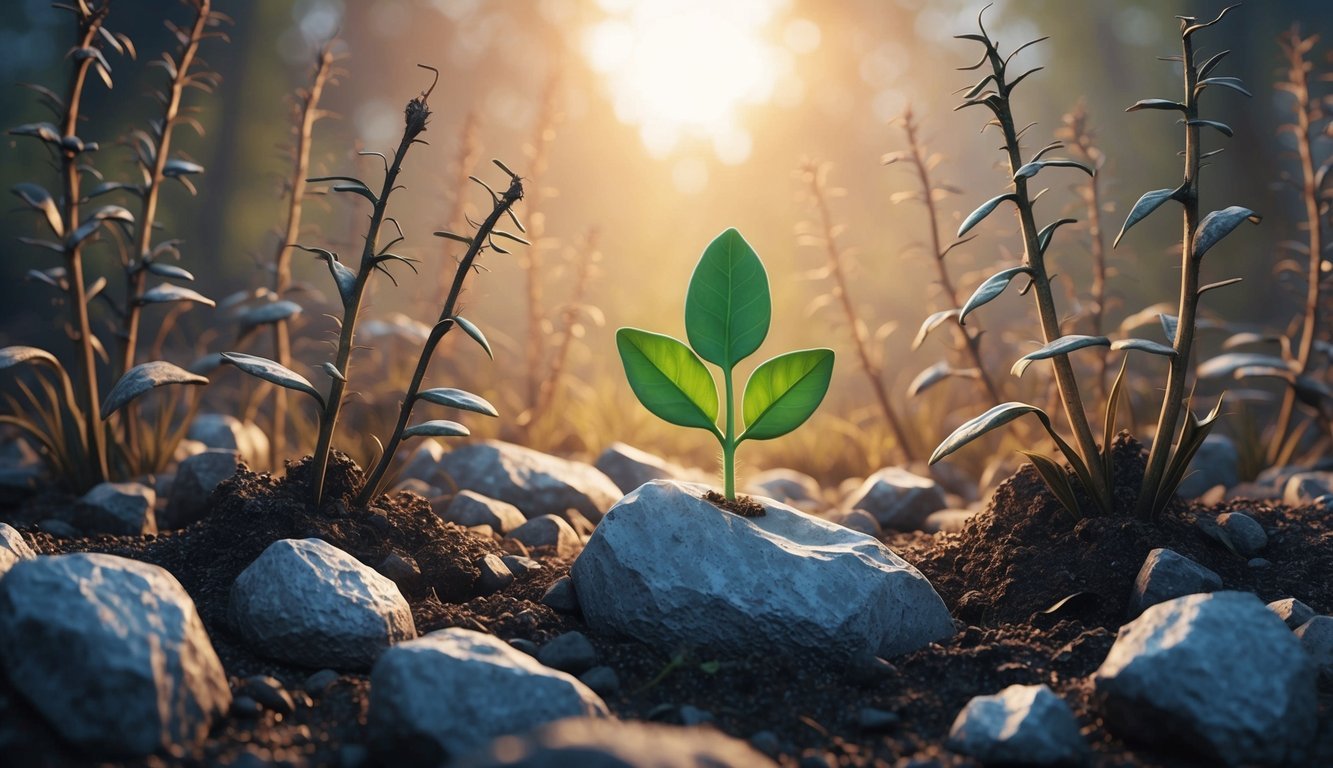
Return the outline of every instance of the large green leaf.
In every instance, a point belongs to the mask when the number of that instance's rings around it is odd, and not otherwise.
[[[672,337],[631,328],[620,328],[616,335],[617,346],[631,388],[642,404],[656,416],[675,425],[705,429],[717,433],[718,399],[715,383],[699,357],[680,341]]]
[[[190,372],[166,361],[152,361],[136,365],[124,374],[111,390],[102,404],[100,415],[103,420],[108,419],[110,415],[123,408],[135,399],[155,388],[170,384],[208,384],[209,380],[205,377]]]
[[[690,345],[703,359],[728,369],[758,349],[767,334],[771,317],[771,301],[767,276],[759,257],[735,228],[725,231],[709,244],[694,271],[687,292],[685,311],[686,332]]]
[[[830,384],[835,356],[833,350],[824,348],[793,351],[773,358],[758,366],[747,382],[743,400],[743,413],[746,428],[739,440],[755,439],[761,440],[779,437],[797,428],[811,416],[822,401]]]

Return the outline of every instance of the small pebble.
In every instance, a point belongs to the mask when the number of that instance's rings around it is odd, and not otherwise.
[[[1247,566],[1254,569],[1265,569],[1271,566],[1272,564],[1269,560],[1258,557],[1251,559],[1247,562]]]
[[[420,577],[421,573],[418,565],[413,559],[405,557],[393,551],[374,569],[400,586],[412,584]]]
[[[582,632],[572,631],[558,636],[542,646],[538,652],[537,659],[546,666],[577,675],[590,669],[597,664],[597,652],[587,637]]]
[[[510,646],[530,656],[537,657],[539,650],[539,646],[534,642],[530,640],[522,638],[513,638],[508,641]]]
[[[531,572],[541,570],[543,566],[537,561],[531,558],[520,555],[506,555],[501,558],[502,560],[516,578],[521,578]]]
[[[553,582],[543,595],[541,599],[542,604],[560,613],[571,614],[576,613],[579,608],[576,594],[571,579],[567,575]]]
[[[1216,520],[1220,528],[1226,532],[1228,538],[1242,556],[1253,556],[1266,547],[1268,543],[1268,536],[1262,526],[1253,518],[1248,515],[1238,512],[1220,514]]]
[[[1320,615],[1312,618],[1296,629],[1295,633],[1304,649],[1313,661],[1320,674],[1333,679],[1333,617]]]
[[[620,680],[614,669],[608,666],[595,666],[580,675],[578,679],[596,693],[604,697],[617,693],[620,689]]]
[[[1286,623],[1288,627],[1294,630],[1314,618],[1316,614],[1308,605],[1293,597],[1289,597],[1269,603],[1267,607],[1275,613]]]
[[[477,588],[481,594],[486,595],[500,591],[514,582],[514,575],[499,556],[492,554],[488,554],[475,563],[480,571],[477,583]]]
[[[38,529],[58,538],[79,538],[81,534],[78,529],[69,523],[61,520],[52,518],[40,521],[37,525]]]
[[[858,725],[862,730],[876,732],[890,730],[897,727],[901,721],[900,716],[895,712],[883,710],[872,707],[862,707],[858,712]]]
[[[695,726],[713,722],[715,719],[714,715],[708,711],[688,704],[680,707],[679,713],[682,724],[686,726]]]
[[[387,515],[377,511],[367,516],[366,522],[368,526],[376,532],[382,535],[387,535],[391,529],[391,525]]]
[[[240,689],[243,694],[253,699],[266,709],[284,715],[289,715],[294,711],[295,705],[289,693],[285,690],[280,681],[272,677],[260,675],[256,675],[246,678],[243,682]]]
[[[263,707],[254,699],[248,696],[243,695],[233,696],[231,708],[231,716],[246,719],[256,719],[262,716],[263,712]]]
[[[781,751],[781,742],[778,736],[774,732],[767,730],[763,730],[755,733],[750,737],[749,741],[754,748],[771,757],[776,757]]]
[[[315,696],[322,696],[333,684],[337,682],[340,676],[338,672],[332,669],[324,669],[311,674],[303,683],[304,690]]]

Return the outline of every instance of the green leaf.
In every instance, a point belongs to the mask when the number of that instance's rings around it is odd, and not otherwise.
[[[1019,402],[1007,402],[995,406],[984,413],[962,424],[936,448],[929,460],[930,465],[935,463],[969,443],[996,429],[1005,425],[1024,415],[1032,414],[1037,416],[1049,432],[1051,429],[1049,417],[1039,407]]]
[[[927,317],[919,328],[918,332],[911,345],[911,350],[917,350],[932,331],[948,320],[959,317],[960,309],[949,309],[936,312]]]
[[[1095,177],[1096,173],[1093,169],[1082,163],[1067,159],[1051,159],[1030,162],[1020,167],[1014,174],[1014,180],[1031,178],[1047,167],[1061,167],[1076,168],[1083,171],[1091,177]]]
[[[965,325],[966,316],[976,309],[998,297],[1005,289],[1015,276],[1022,274],[1032,275],[1032,269],[1027,266],[1019,266],[1004,270],[988,278],[977,288],[969,299],[964,304],[959,315],[959,325]]]
[[[137,365],[127,371],[113,387],[102,404],[100,415],[105,420],[137,398],[155,388],[170,384],[206,384],[210,382],[206,377],[192,373],[171,363],[163,361],[152,361]]]
[[[433,388],[418,393],[417,398],[433,404],[460,409],[494,417],[499,416],[498,412],[492,404],[480,396],[456,388]]]
[[[1214,245],[1233,231],[1246,220],[1258,225],[1262,218],[1249,209],[1241,206],[1230,206],[1230,207],[1209,213],[1197,226],[1194,237],[1193,250],[1194,259],[1200,258]]]
[[[1114,350],[1132,350],[1172,358],[1177,356],[1177,351],[1171,346],[1139,338],[1120,339],[1111,343],[1110,348]]]
[[[465,437],[471,434],[469,429],[465,426],[456,422],[445,420],[431,420],[405,429],[401,435],[405,438],[422,436],[429,437]]]
[[[686,333],[691,346],[703,359],[730,370],[739,361],[756,351],[767,335],[771,318],[771,301],[767,276],[759,257],[735,228],[725,231],[711,242],[705,250],[692,275],[687,292],[685,311]]]
[[[37,184],[24,182],[14,186],[12,191],[24,201],[29,207],[41,212],[44,216],[48,225],[57,237],[63,237],[63,222],[55,200],[46,189]]]
[[[1019,451],[1030,460],[1044,482],[1064,508],[1076,517],[1081,516],[1077,502],[1076,494],[1066,471],[1056,460],[1044,455],[1028,451]]]
[[[700,359],[689,347],[672,337],[631,328],[620,328],[616,335],[617,346],[629,383],[637,398],[653,414],[672,424],[709,430],[717,435],[718,397],[715,383]]]
[[[455,323],[461,329],[478,344],[482,347],[490,359],[494,359],[492,348],[482,331],[474,323],[460,315],[455,315],[452,319]]]
[[[1011,368],[1011,374],[1020,378],[1033,361],[1048,359],[1068,354],[1076,350],[1094,346],[1108,347],[1112,344],[1106,336],[1073,335],[1066,335],[1049,342],[1037,350],[1019,359]]]
[[[324,398],[305,377],[274,361],[258,356],[233,352],[221,353],[222,360],[232,364],[247,374],[276,385],[306,394],[314,398],[323,409]]]
[[[983,220],[1003,202],[1007,200],[1016,201],[1018,196],[1014,193],[1006,193],[993,198],[984,203],[967,216],[958,229],[956,236],[961,237],[967,232]]]
[[[743,412],[746,428],[737,442],[749,439],[762,440],[779,437],[797,428],[811,416],[824,398],[831,380],[835,356],[833,350],[824,348],[795,351],[777,356],[761,364],[750,377],[746,385],[743,401]]]
[[[1174,189],[1161,189],[1145,193],[1134,205],[1120,231],[1113,243],[1113,248],[1117,247],[1120,241],[1129,229],[1154,211],[1167,201],[1173,198],[1178,190]]]

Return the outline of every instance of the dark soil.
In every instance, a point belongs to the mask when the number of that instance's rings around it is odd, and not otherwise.
[[[458,625],[540,643],[572,628],[587,632],[622,685],[606,702],[622,718],[680,722],[684,706],[710,712],[716,727],[744,739],[766,731],[776,736],[783,765],[972,765],[942,747],[952,720],[971,697],[1018,683],[1046,683],[1073,705],[1101,765],[1192,766],[1187,757],[1138,752],[1107,732],[1090,703],[1089,678],[1113,644],[1137,569],[1151,548],[1168,546],[1219,572],[1226,588],[1253,591],[1266,601],[1294,595],[1324,614],[1333,610],[1333,525],[1314,511],[1240,500],[1207,509],[1176,507],[1152,524],[1122,515],[1075,520],[1057,504],[1028,465],[1000,487],[991,505],[957,534],[894,534],[886,541],[932,581],[962,627],[954,638],[880,665],[851,670],[829,666],[816,658],[776,656],[763,647],[737,649],[727,657],[701,656],[684,649],[657,650],[631,640],[594,634],[577,618],[558,614],[539,603],[546,586],[568,572],[569,563],[543,551],[529,553],[543,564],[498,594],[478,596],[476,560],[505,547],[435,518],[425,501],[406,492],[383,499],[367,511],[347,507],[360,473],[343,458],[330,470],[331,494],[323,510],[312,510],[303,491],[305,466],[293,465],[284,479],[243,471],[216,491],[209,517],[187,529],[159,536],[66,540],[31,534],[41,552],[107,551],[156,563],[172,572],[194,597],[227,672],[235,679],[266,673],[304,700],[288,718],[267,711],[259,719],[228,718],[196,753],[130,764],[244,764],[337,765],[358,756],[366,739],[367,675],[343,674],[333,686],[306,699],[300,694],[311,671],[256,658],[238,642],[224,622],[230,582],[273,540],[291,537],[321,537],[374,567],[392,552],[416,562],[423,576],[404,587],[420,633]],[[19,697],[0,680],[0,764],[58,766],[99,764],[65,747]],[[1268,529],[1267,568],[1255,568],[1201,531],[1194,520],[1243,509]],[[1117,488],[1122,505],[1131,506],[1142,464],[1137,444],[1121,440],[1117,450]],[[1333,765],[1333,688],[1322,688],[1320,739],[1306,765]],[[898,714],[898,724],[863,728],[860,712],[867,707]]]
[[[730,499],[715,491],[710,490],[704,493],[704,499],[720,509],[744,517],[760,517],[766,514],[764,506],[752,497],[743,495]]]

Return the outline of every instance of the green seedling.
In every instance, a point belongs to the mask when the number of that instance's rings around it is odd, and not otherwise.
[[[735,456],[738,445],[746,440],[765,440],[783,436],[800,426],[814,413],[827,391],[833,371],[834,351],[826,348],[806,349],[779,355],[757,366],[745,386],[742,408],[744,427],[739,435],[734,392],[735,366],[757,350],[768,334],[771,318],[771,302],[767,274],[758,256],[736,229],[728,229],[711,242],[704,252],[690,279],[684,315],[689,346],[673,337],[633,328],[619,328],[615,339],[631,390],[649,411],[671,424],[710,431],[722,447],[724,494],[728,500],[735,500]],[[718,429],[719,399],[716,384],[703,361],[717,365],[722,371],[725,406],[722,429]]]
[[[309,182],[333,182],[332,189],[364,198],[372,207],[360,261],[356,270],[342,263],[337,254],[324,249],[298,246],[325,261],[342,306],[335,358],[319,365],[329,382],[327,394],[320,392],[308,379],[288,367],[262,357],[232,352],[222,354],[222,358],[252,376],[311,397],[319,407],[319,428],[309,492],[317,507],[325,500],[325,481],[335,433],[350,377],[357,325],[372,276],[379,271],[394,280],[387,267],[397,262],[416,270],[412,260],[389,250],[404,239],[396,221],[387,212],[392,193],[401,187],[397,181],[407,154],[419,142],[432,114],[427,102],[435,84],[408,103],[404,111],[404,131],[392,158],[370,152],[384,160],[384,178],[377,194],[362,180],[348,176],[317,177]],[[492,416],[498,415],[496,409],[482,397],[454,388],[420,389],[438,344],[453,327],[460,327],[490,354],[490,347],[479,328],[455,312],[465,280],[483,250],[508,253],[493,240],[502,237],[526,245],[524,238],[495,228],[507,214],[521,232],[523,228],[510,208],[523,197],[522,180],[499,161],[493,161],[510,178],[506,191],[498,193],[479,179],[472,177],[491,196],[492,210],[470,237],[446,231],[434,234],[467,245],[467,251],[459,261],[442,312],[425,341],[410,384],[402,398],[398,420],[354,502],[363,508],[380,492],[401,440],[412,437],[456,437],[470,434],[466,426],[450,420],[432,420],[412,426],[408,425],[417,401]],[[380,245],[381,230],[391,223],[398,234],[386,244]]]

